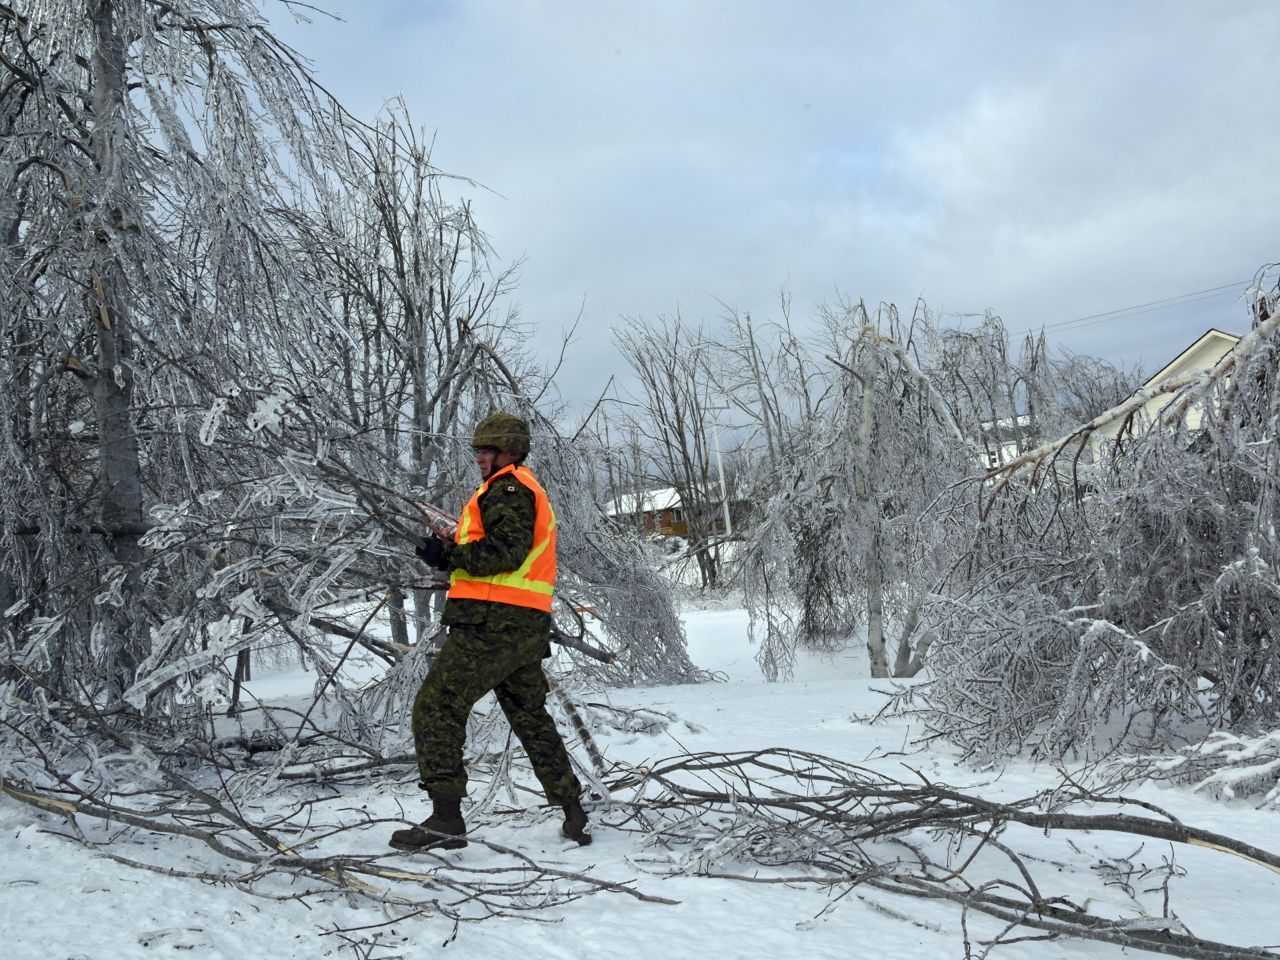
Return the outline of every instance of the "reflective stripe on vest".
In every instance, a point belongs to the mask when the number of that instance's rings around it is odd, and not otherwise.
[[[550,612],[556,574],[556,520],[547,495],[527,467],[510,465],[496,472],[483,483],[463,509],[455,538],[457,543],[464,544],[481,539],[484,535],[479,501],[493,483],[503,476],[511,475],[535,495],[534,535],[532,548],[519,569],[489,576],[474,576],[462,570],[453,570],[448,597],[503,603]]]

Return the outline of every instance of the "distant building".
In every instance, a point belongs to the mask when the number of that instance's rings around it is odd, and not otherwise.
[[[1140,385],[1126,398],[1126,402],[1172,378],[1190,376],[1211,370],[1236,347],[1242,337],[1212,327]],[[1143,434],[1157,423],[1161,413],[1174,399],[1174,392],[1152,395],[1131,413],[1116,414],[1105,420],[1090,435],[1081,463],[1096,463],[1105,460],[1128,423],[1129,434]],[[1029,416],[1018,416],[1017,421],[1005,420],[982,424],[981,453],[984,468],[994,470],[1040,445],[1045,438],[1039,436],[1037,426]],[[1203,418],[1203,409],[1192,404],[1185,412],[1187,427],[1198,428]]]
[[[687,537],[689,532],[686,508],[677,489],[673,487],[662,487],[641,491],[637,494],[620,494],[609,498],[605,504],[605,515],[621,527],[632,529],[644,536]],[[709,526],[713,532],[723,533],[722,507],[718,483],[706,493],[702,509],[714,511]],[[731,500],[731,507],[738,506]]]
[[[981,450],[982,466],[989,470],[997,468],[1038,445],[1040,441],[1039,431],[1031,416],[1024,414],[1017,417],[981,424]]]
[[[605,515],[621,526],[629,527],[644,535],[687,536],[688,528],[679,494],[674,487],[662,487],[631,494],[621,494],[610,498],[606,504]]]

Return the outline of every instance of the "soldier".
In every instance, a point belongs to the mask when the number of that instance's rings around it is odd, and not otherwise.
[[[523,462],[531,447],[526,421],[506,413],[494,413],[476,425],[472,446],[483,481],[462,512],[453,543],[430,536],[417,551],[425,562],[452,574],[442,620],[449,633],[415,699],[412,723],[422,788],[428,791],[434,810],[419,826],[394,831],[389,844],[401,850],[453,849],[467,846],[461,805],[468,781],[463,759],[467,719],[475,703],[492,689],[528,756],[548,801],[564,809],[563,835],[584,846],[592,841],[580,797],[581,789],[563,742],[544,704],[550,688],[539,661],[550,655],[550,611],[556,572],[556,520],[545,492]]]

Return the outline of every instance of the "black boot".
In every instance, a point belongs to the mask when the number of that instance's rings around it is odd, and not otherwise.
[[[417,826],[395,831],[388,842],[393,848],[412,851],[439,849],[457,849],[467,846],[466,829],[461,813],[461,798],[432,793],[433,812],[430,817]]]
[[[562,831],[564,836],[575,841],[582,846],[589,845],[593,840],[591,834],[586,832],[588,821],[587,815],[581,804],[580,800],[576,797],[562,805],[565,817]]]

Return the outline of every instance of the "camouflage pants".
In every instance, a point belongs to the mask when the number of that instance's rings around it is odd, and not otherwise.
[[[412,721],[418,765],[423,786],[434,793],[458,797],[466,795],[467,776],[463,761],[467,721],[473,706],[492,689],[512,728],[523,747],[550,803],[560,805],[581,794],[581,785],[574,773],[562,739],[545,705],[549,687],[540,663],[548,642],[545,630],[531,635],[481,629],[468,625],[452,626],[414,701]]]

